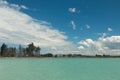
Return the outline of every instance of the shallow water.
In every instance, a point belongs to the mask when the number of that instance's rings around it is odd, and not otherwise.
[[[0,80],[120,80],[120,59],[118,58],[83,58],[0,58]]]

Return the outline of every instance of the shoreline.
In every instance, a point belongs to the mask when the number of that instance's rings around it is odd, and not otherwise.
[[[120,56],[110,56],[102,57],[104,56],[99,57],[93,56],[81,56],[79,57],[0,57],[1,58],[38,58],[42,59],[47,58],[120,58]]]

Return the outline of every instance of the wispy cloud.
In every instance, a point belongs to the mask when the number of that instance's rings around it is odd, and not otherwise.
[[[106,53],[115,54],[120,54],[120,36],[116,36],[106,37],[106,36],[105,32],[98,40],[88,39],[79,41],[79,44],[75,45],[72,42],[68,41],[67,40],[67,36],[62,32],[56,29],[51,28],[51,23],[47,22],[48,21],[37,20],[33,18],[27,14],[23,12],[21,12],[21,9],[30,9],[23,5],[13,4],[11,4],[4,0],[0,0],[0,42],[10,43],[15,44],[21,44],[25,45],[29,43],[34,42],[36,46],[37,45],[41,47],[44,47],[43,50],[50,52],[54,54],[75,54],[108,54]],[[76,28],[76,25],[74,21],[73,20],[69,23],[71,23],[72,27],[75,31]],[[75,9],[71,9],[72,12],[74,12],[77,10]],[[86,26],[88,29],[91,28],[89,25]],[[110,29],[109,31],[111,31]],[[78,45],[80,46],[77,46]],[[48,50],[45,50],[46,49]]]
[[[71,24],[74,31],[76,29],[76,25],[74,21],[73,20],[70,22]]]
[[[45,21],[39,21],[34,19],[30,16],[20,11],[21,9],[25,9],[28,7],[22,6],[24,5],[20,6],[16,4],[11,4],[6,1],[1,0],[0,3],[0,42],[10,43],[15,44],[25,44],[25,45],[29,43],[34,42],[36,46],[37,45],[38,45],[42,47],[57,46],[62,46],[67,45],[70,43],[66,40],[67,38],[68,37],[61,33],[60,31],[55,29],[51,29],[50,26],[51,26],[50,23],[49,23]]]
[[[9,3],[5,0],[0,0],[0,7],[8,8],[17,9],[15,10],[25,9],[29,9],[24,5],[12,4]]]
[[[97,35],[98,35],[102,38],[106,37],[108,34],[106,33],[97,33]]]
[[[108,30],[109,32],[113,31],[112,28],[109,27]]]
[[[87,24],[85,25],[88,30],[89,28],[90,30],[91,26]]]
[[[0,42],[2,42],[14,44],[19,44],[26,45],[32,42],[34,42],[34,44],[40,46],[42,48],[42,52],[46,53],[49,52],[55,54],[65,54],[74,53],[78,52],[79,53],[76,49],[76,47],[69,41],[67,41],[67,36],[62,32],[58,30],[51,26],[51,23],[47,22],[48,21],[37,20],[33,18],[25,13],[21,12],[21,9],[26,8],[22,6],[22,8],[16,8],[14,5],[14,8],[12,4],[12,6],[8,6],[11,5],[11,4],[5,1],[5,0],[0,2]],[[75,30],[75,25],[73,20],[72,23],[73,27]],[[16,3],[15,5],[17,5]]]
[[[77,39],[80,37],[76,36],[72,38]]]

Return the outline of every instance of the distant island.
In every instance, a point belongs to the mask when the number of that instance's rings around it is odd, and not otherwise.
[[[89,55],[75,54],[55,54],[55,55],[51,53],[42,54],[40,53],[41,49],[40,47],[36,47],[34,44],[34,43],[27,44],[29,45],[26,47],[25,48],[20,45],[19,46],[18,48],[14,47],[7,47],[7,46],[4,42],[0,48],[0,57],[35,57],[42,58],[46,57],[59,58],[120,58],[120,56],[115,55],[117,56],[109,55],[96,55],[98,54],[94,55]]]

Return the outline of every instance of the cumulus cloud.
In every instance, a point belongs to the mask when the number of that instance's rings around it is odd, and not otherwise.
[[[61,46],[63,47],[58,47],[54,49],[54,48],[53,46],[51,51],[51,49],[48,49],[48,52],[50,52],[54,54],[80,54],[80,52],[81,54],[80,49],[76,48],[78,47],[73,44],[69,44],[71,45]]]
[[[38,45],[42,47],[61,46],[68,45],[69,43],[70,42],[66,41],[67,37],[68,36],[66,36],[61,32],[60,31],[55,29],[51,29],[50,26],[51,26],[50,23],[49,23],[45,21],[39,21],[34,19],[30,16],[20,11],[20,9],[27,9],[27,7],[15,4],[11,4],[4,0],[5,1],[1,0],[0,1],[0,42],[10,43],[15,44],[25,44],[25,45],[29,43],[34,42],[36,46],[37,45]]]
[[[112,30],[112,28],[109,27],[108,30],[110,33]]]
[[[74,31],[76,29],[76,25],[74,21],[73,20],[70,22],[71,24]]]
[[[0,42],[10,43],[15,44],[21,44],[25,45],[29,43],[34,42],[36,46],[37,45],[41,47],[45,47],[41,50],[45,50],[46,52],[50,52],[54,54],[58,53],[59,54],[96,54],[105,54],[107,53],[120,54],[120,36],[116,36],[106,37],[105,33],[104,36],[99,38],[98,40],[94,40],[90,39],[83,40],[79,42],[79,46],[73,45],[74,44],[68,41],[67,40],[67,36],[62,32],[56,29],[51,28],[51,23],[45,21],[39,20],[37,20],[26,14],[22,12],[21,13],[21,9],[29,9],[23,5],[11,4],[4,0],[0,0]],[[74,21],[72,19],[71,24],[74,30],[75,28],[76,30],[76,26]],[[73,11],[74,13],[74,10]]]
[[[115,54],[119,53],[120,55],[120,36],[113,36],[109,37],[101,37],[97,40],[96,41],[91,39],[88,39],[80,41],[78,44],[80,44],[80,46],[82,46],[86,47],[86,51],[89,51],[89,53],[96,54]]]
[[[79,46],[78,49],[84,49],[84,47],[83,46]]]

